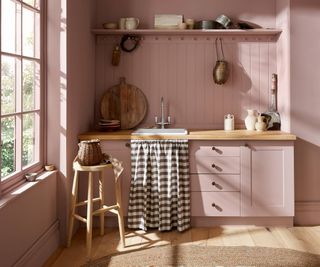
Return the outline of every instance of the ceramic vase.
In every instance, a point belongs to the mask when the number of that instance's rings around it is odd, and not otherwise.
[[[247,110],[248,114],[247,117],[245,119],[245,123],[246,129],[251,131],[255,130],[255,126],[257,119],[256,115],[256,111],[254,110],[249,109]]]

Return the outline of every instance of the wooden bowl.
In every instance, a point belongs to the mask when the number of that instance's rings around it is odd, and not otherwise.
[[[25,177],[27,181],[32,182],[36,180],[38,174],[36,173],[29,173],[25,174]]]

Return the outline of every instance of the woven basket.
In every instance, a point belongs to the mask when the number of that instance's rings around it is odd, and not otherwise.
[[[103,156],[100,145],[100,140],[96,139],[95,140],[83,141],[82,141],[77,145],[79,145],[78,158],[79,163],[84,166],[90,166],[100,164],[103,158]]]

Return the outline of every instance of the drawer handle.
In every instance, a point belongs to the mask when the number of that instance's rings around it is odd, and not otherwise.
[[[126,144],[125,142],[125,146],[129,148],[131,147],[131,144],[127,142]]]
[[[213,181],[212,184],[212,186],[215,186],[216,184],[217,183]]]
[[[216,168],[216,165],[214,163],[210,166],[213,168]]]
[[[213,146],[212,149],[214,151],[217,149]]]
[[[222,212],[223,210],[220,206],[214,203],[212,203],[212,207],[216,209],[217,211]]]

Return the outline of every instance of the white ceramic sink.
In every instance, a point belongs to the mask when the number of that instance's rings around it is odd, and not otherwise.
[[[142,128],[138,129],[131,133],[134,135],[184,135],[188,134],[188,131],[186,129],[180,128],[169,128],[165,129],[157,128]]]

